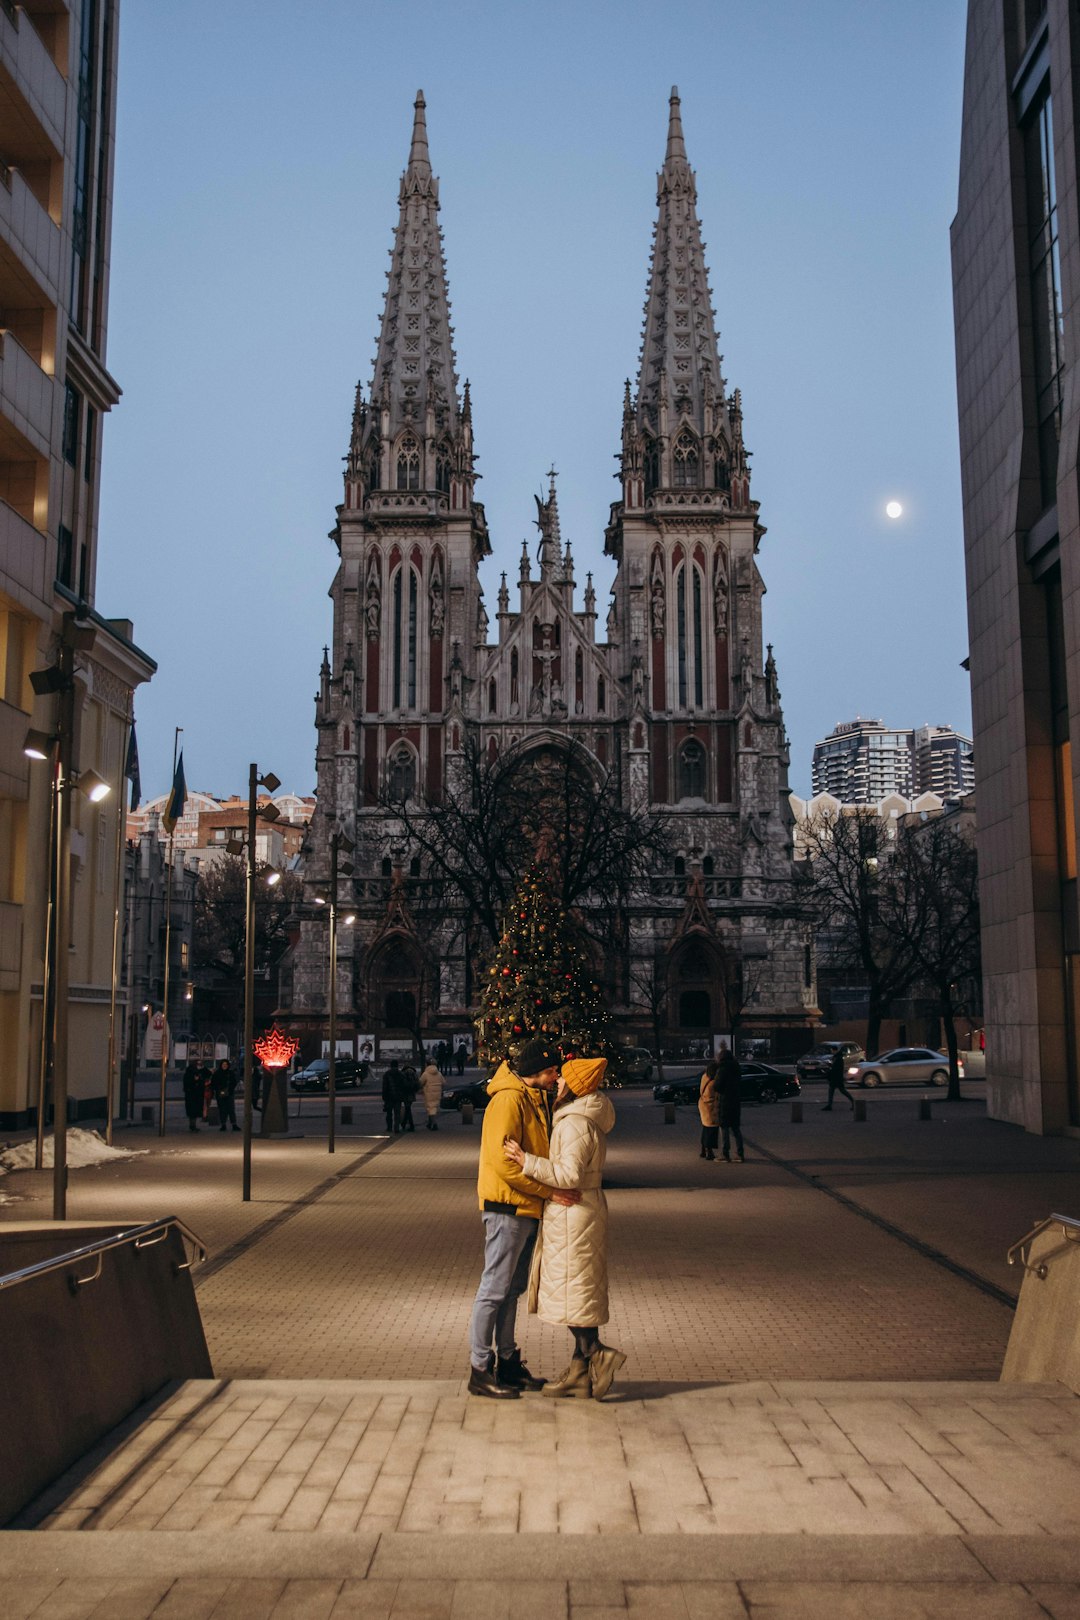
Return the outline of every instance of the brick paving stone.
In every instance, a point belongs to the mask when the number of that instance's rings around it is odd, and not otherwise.
[[[1051,1620],[1080,1620],[1080,1587],[1047,1582],[1027,1583],[1027,1590],[1036,1602],[1040,1604]]]
[[[818,1620],[939,1620],[946,1611],[950,1620],[1044,1620],[1044,1612],[1022,1587],[952,1584],[945,1587],[923,1583],[887,1584],[851,1583],[755,1582],[740,1583],[751,1620]]]

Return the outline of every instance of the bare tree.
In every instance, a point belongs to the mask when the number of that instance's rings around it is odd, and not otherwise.
[[[762,970],[760,961],[746,960],[732,961],[725,958],[724,968],[720,984],[720,990],[726,1018],[727,1027],[730,1032],[732,1054],[738,1058],[738,1034],[745,1017],[746,1010],[756,998],[762,982]]]
[[[920,969],[906,921],[906,902],[894,863],[894,846],[885,820],[871,809],[830,814],[824,811],[806,819],[801,830],[810,862],[819,928],[834,963],[856,969],[866,980],[869,1001],[865,1046],[869,1056],[878,1053],[881,1025],[890,1003],[908,990]]]
[[[660,1082],[664,1081],[662,1049],[662,1037],[668,1010],[667,985],[654,966],[644,963],[632,965],[629,971],[629,981],[632,1004],[635,999],[648,1011],[653,1035],[657,1074]]]
[[[634,886],[670,858],[667,824],[653,813],[626,808],[615,771],[599,769],[594,756],[572,739],[562,747],[492,757],[471,737],[444,790],[401,798],[387,785],[379,800],[423,862],[428,882],[424,906],[445,916],[457,913],[470,919],[475,947],[486,953],[498,945],[504,916],[546,832],[551,842],[555,893],[566,913],[576,910],[587,933],[607,944],[612,920],[626,905]]]
[[[920,978],[933,990],[945,1034],[949,1063],[949,1101],[961,1100],[956,1023],[960,986],[979,979],[981,970],[977,853],[973,842],[955,831],[942,816],[902,830],[894,858],[894,874],[904,902],[895,919],[902,926]]]

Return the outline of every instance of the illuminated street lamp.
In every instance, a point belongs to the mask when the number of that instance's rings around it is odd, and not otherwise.
[[[340,853],[351,854],[355,848],[353,841],[343,832],[335,831],[330,838],[331,870],[329,926],[330,930],[329,961],[329,1053],[328,1080],[328,1153],[333,1154],[336,1149],[336,1093],[337,929],[337,896],[339,875],[351,875],[354,869],[351,862],[339,860]]]
[[[242,1201],[251,1200],[251,1151],[253,1102],[254,974],[256,819],[260,813],[265,820],[274,821],[280,816],[275,805],[265,805],[260,809],[257,804],[257,795],[260,784],[272,795],[280,786],[280,780],[270,772],[260,777],[257,764],[253,762],[249,767],[245,925],[244,1022],[244,1057],[243,1080],[244,1113],[243,1134],[243,1180]]]

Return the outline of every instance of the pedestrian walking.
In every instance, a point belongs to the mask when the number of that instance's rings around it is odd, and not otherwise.
[[[833,1104],[834,1092],[840,1091],[848,1100],[852,1111],[854,1111],[854,1099],[844,1082],[847,1059],[842,1047],[834,1052],[827,1073],[828,1095],[826,1104],[822,1106],[823,1111],[831,1111]]]
[[[465,1040],[460,1040],[455,1055],[457,1074],[459,1077],[463,1076],[468,1056],[468,1048]]]
[[[218,1105],[220,1130],[225,1131],[230,1123],[234,1132],[239,1130],[235,1107],[235,1096],[238,1080],[237,1073],[232,1069],[229,1058],[222,1058],[213,1076],[213,1092]]]
[[[505,1154],[527,1175],[549,1188],[580,1191],[580,1201],[569,1207],[552,1199],[545,1205],[530,1270],[529,1310],[547,1322],[568,1327],[572,1341],[572,1360],[558,1378],[543,1385],[544,1396],[604,1399],[626,1354],[601,1342],[599,1330],[609,1319],[607,1264],[607,1206],[602,1184],[608,1136],[616,1120],[610,1098],[601,1091],[607,1068],[606,1058],[568,1059],[562,1067],[547,1156],[525,1151],[515,1139],[505,1142]]]
[[[189,1130],[193,1132],[197,1130],[197,1121],[203,1115],[204,1105],[204,1078],[201,1064],[193,1061],[186,1065],[183,1075],[183,1086],[185,1109],[189,1124]]]
[[[427,1114],[427,1130],[438,1130],[438,1114],[442,1098],[442,1088],[443,1076],[436,1061],[429,1061],[420,1076],[420,1084]]]
[[[402,1098],[402,1076],[397,1060],[393,1058],[384,1073],[382,1083],[382,1097],[387,1133],[393,1135],[400,1133],[400,1114]]]
[[[419,1088],[419,1084],[415,1067],[410,1063],[401,1068],[399,1118],[401,1131],[415,1132],[415,1124],[412,1113],[412,1105]]]
[[[720,1099],[720,1124],[722,1135],[722,1153],[725,1161],[731,1162],[731,1140],[734,1136],[738,1162],[745,1162],[744,1146],[741,1126],[742,1078],[740,1064],[725,1044],[721,1049],[718,1067],[717,1080]]]
[[[720,1097],[718,1081],[719,1064],[715,1059],[708,1063],[700,1079],[698,1109],[702,1127],[700,1156],[711,1161],[715,1160],[718,1141],[720,1118]]]
[[[484,1229],[484,1267],[470,1318],[470,1361],[469,1394],[483,1397],[518,1398],[523,1390],[534,1391],[544,1386],[523,1363],[515,1336],[516,1303],[528,1284],[530,1263],[542,1212],[549,1199],[569,1206],[581,1201],[580,1191],[560,1191],[533,1180],[505,1155],[504,1143],[511,1139],[527,1151],[546,1156],[549,1145],[549,1117],[547,1095],[558,1083],[558,1053],[547,1041],[536,1037],[529,1039],[511,1063],[503,1061],[488,1085],[489,1102],[483,1117],[477,1191]]]

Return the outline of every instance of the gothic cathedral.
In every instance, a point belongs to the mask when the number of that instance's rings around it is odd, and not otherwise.
[[[436,180],[429,161],[423,95],[418,94],[370,394],[358,388],[334,541],[341,559],[332,587],[334,644],[324,654],[317,705],[317,803],[302,866],[307,898],[328,883],[331,836],[342,833],[355,847],[339,892],[356,924],[339,932],[337,994],[339,1036],[399,1037],[416,1028],[433,1039],[467,1029],[476,994],[459,926],[449,919],[442,939],[417,926],[409,892],[424,876],[385,805],[384,789],[437,796],[469,741],[490,755],[582,745],[600,773],[614,772],[624,804],[665,815],[673,832],[674,860],[637,892],[628,921],[629,961],[606,972],[616,1020],[625,1036],[653,1044],[650,1004],[662,1001],[665,1038],[675,1048],[732,1026],[778,1058],[802,1049],[817,1015],[811,930],[793,870],[787,748],[773,650],[762,646],[759,507],[752,497],[739,391],[725,388],[678,94],[673,90],[646,300],[644,336],[636,394],[627,383],[622,411],[621,498],[613,504],[604,544],[616,567],[602,640],[597,638],[596,594],[589,574],[578,609],[571,547],[562,543],[554,477],[538,511],[538,577],[524,545],[513,607],[505,572],[499,585],[493,640],[477,567],[492,551],[483,506],[476,500],[470,388],[458,389]],[[282,989],[282,1013],[298,1031],[323,1029],[327,999],[327,922],[310,907]]]

